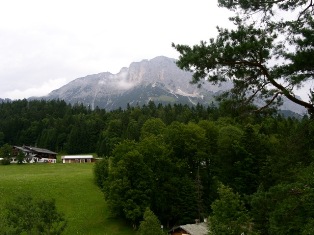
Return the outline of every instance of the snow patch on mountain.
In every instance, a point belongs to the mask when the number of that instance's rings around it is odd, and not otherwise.
[[[126,108],[127,104],[134,105],[140,105],[147,104],[150,100],[163,103],[178,103],[194,105],[198,103],[205,105],[209,105],[215,100],[214,96],[224,91],[232,88],[232,82],[230,81],[217,86],[205,81],[200,88],[195,84],[190,83],[193,74],[191,72],[182,70],[178,68],[174,59],[168,58],[163,56],[159,56],[150,60],[145,60],[131,63],[129,67],[123,67],[116,75],[108,72],[101,73],[78,78],[56,90],[52,91],[48,96],[38,98],[51,99],[61,99],[72,104],[82,104],[90,107],[93,109],[97,107],[109,110],[120,108]],[[304,108],[291,102],[285,102],[283,108],[294,111],[298,113],[304,113]]]

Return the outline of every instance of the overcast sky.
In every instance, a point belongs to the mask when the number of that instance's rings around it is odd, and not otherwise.
[[[43,96],[76,78],[107,71],[117,73],[123,67],[128,67],[131,62],[149,59],[162,55],[178,59],[178,53],[171,46],[171,42],[192,45],[216,35],[216,25],[228,26],[228,11],[218,8],[216,0],[93,0],[7,0],[0,0],[0,98],[22,99],[32,96]]]

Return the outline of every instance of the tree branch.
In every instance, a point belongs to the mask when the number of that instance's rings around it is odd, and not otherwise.
[[[285,88],[280,84],[275,81],[269,74],[267,70],[264,66],[260,65],[259,64],[259,68],[264,71],[264,73],[268,80],[269,80],[271,84],[281,91],[283,92],[281,93],[287,97],[287,98],[293,102],[298,104],[308,109],[309,113],[313,114],[314,112],[314,108],[312,104],[301,100],[297,98],[293,95]]]
[[[278,96],[278,95],[283,94],[281,92],[277,92],[268,103],[264,106],[257,110],[255,110],[255,112],[259,112],[265,109],[271,105]]]
[[[258,92],[262,90],[265,86],[269,84],[270,83],[266,83],[264,84],[260,87],[248,98],[246,103],[248,103],[246,104],[250,103],[257,94]]]
[[[301,17],[309,8],[314,7],[313,0],[310,0],[310,2],[308,6],[301,12],[300,13],[298,17],[298,19],[299,21]]]
[[[226,61],[221,63],[229,66],[233,64],[234,65],[247,65],[247,66],[259,68],[266,77],[269,82],[279,90],[280,90],[282,94],[286,96],[287,98],[293,102],[298,104],[308,109],[309,113],[314,114],[314,108],[312,104],[304,101],[297,98],[288,91],[285,87],[278,83],[272,78],[268,72],[268,70],[261,64],[244,60],[242,61]]]

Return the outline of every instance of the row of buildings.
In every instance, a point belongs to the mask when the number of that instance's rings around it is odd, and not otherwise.
[[[18,156],[21,152],[24,156],[23,162],[28,163],[56,163],[57,161],[57,153],[46,149],[22,145],[24,146],[13,146],[13,153],[11,157],[10,158],[10,162],[13,163],[18,163]],[[90,163],[95,161],[94,157],[91,155],[66,155],[61,157],[62,163]]]

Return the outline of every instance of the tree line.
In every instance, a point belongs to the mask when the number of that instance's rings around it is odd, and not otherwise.
[[[57,100],[48,101],[42,100],[35,100],[29,101],[25,99],[11,102],[6,102],[0,103],[0,147],[5,143],[18,146],[25,145],[36,146],[48,149],[57,152],[65,152],[69,154],[97,152],[99,156],[108,155],[112,150],[114,145],[123,139],[139,140],[141,128],[145,121],[152,117],[159,118],[166,124],[176,121],[186,123],[192,120],[196,121],[218,115],[218,111],[216,107],[204,107],[200,105],[193,107],[179,104],[162,106],[151,102],[141,107],[137,106],[133,107],[128,106],[126,110],[119,109],[108,112],[105,110],[97,108],[92,110],[80,104],[74,105],[67,104],[63,101]]]
[[[137,227],[148,207],[156,215],[166,229],[176,225],[190,223],[209,217],[213,228],[228,224],[233,224],[252,229],[247,231],[265,234],[292,234],[310,231],[313,223],[313,207],[311,199],[313,195],[313,150],[314,126],[312,120],[305,116],[301,119],[289,118],[273,113],[256,113],[240,115],[228,109],[229,105],[214,106],[160,105],[150,102],[146,105],[114,110],[109,112],[99,109],[92,110],[80,105],[69,105],[62,101],[34,101],[21,100],[8,103],[1,103],[0,108],[0,139],[2,146],[11,145],[33,144],[39,147],[70,154],[95,153],[103,159],[96,163],[94,170],[96,182],[103,192],[113,216],[119,216]],[[229,216],[218,214],[222,210],[229,210]]]

